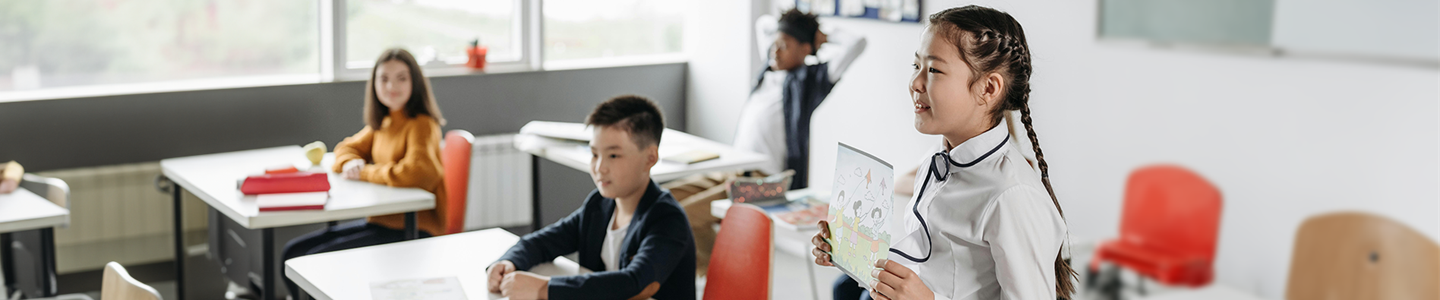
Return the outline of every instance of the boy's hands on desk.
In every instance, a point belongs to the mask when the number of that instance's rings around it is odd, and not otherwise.
[[[342,166],[342,175],[345,179],[356,180],[360,179],[360,173],[363,168],[365,164],[365,160],[356,158],[345,162]]]
[[[504,276],[500,284],[500,288],[502,296],[508,297],[512,300],[548,299],[548,282],[550,277],[524,271],[516,271],[508,273]]]
[[[487,277],[488,284],[488,288],[491,293],[501,293],[501,282],[506,275],[515,271],[515,266],[510,260],[502,260],[487,267],[488,279]]]

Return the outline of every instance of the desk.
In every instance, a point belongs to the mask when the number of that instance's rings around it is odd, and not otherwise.
[[[810,289],[814,298],[818,300],[819,294],[816,287],[817,283],[814,277],[814,258],[809,250],[813,247],[810,240],[818,231],[818,227],[798,227],[774,226],[775,230],[773,235],[775,248],[806,259],[807,274],[811,283]],[[829,192],[809,189],[800,189],[787,192],[786,197],[792,201],[809,197],[828,204]],[[732,201],[727,199],[711,201],[711,215],[723,219],[727,210],[733,205]],[[911,195],[894,194],[893,212],[908,212],[908,206]],[[902,229],[900,219],[892,219],[888,230],[892,232],[892,236],[901,236],[895,233]],[[773,214],[768,214],[774,225],[784,222]]]
[[[540,157],[588,174],[591,156],[587,141],[592,134],[584,124],[556,122],[532,121],[523,127],[515,138],[515,146],[522,151],[532,154],[532,186],[533,228],[538,229],[545,225],[541,217],[540,194],[542,183],[540,179]],[[757,153],[735,149],[728,145],[694,136],[687,133],[666,128],[663,132],[659,152],[661,158],[697,149],[702,149],[720,154],[717,159],[690,164],[661,160],[651,170],[651,177],[655,182],[660,183],[692,175],[720,171],[734,171],[755,169],[766,163],[767,157]]]
[[[262,268],[262,299],[276,299],[278,273],[274,268],[275,257],[271,250],[275,245],[273,228],[278,227],[318,223],[406,212],[406,235],[412,238],[418,236],[414,212],[434,208],[434,194],[418,188],[399,188],[359,181],[342,179],[338,174],[330,174],[331,196],[324,210],[270,212],[259,213],[254,196],[243,195],[237,188],[237,180],[249,175],[260,174],[266,167],[289,163],[301,167],[311,165],[298,145],[167,159],[161,161],[162,173],[175,185],[171,188],[174,204],[175,245],[177,284],[177,298],[184,299],[184,248],[181,225],[181,189],[191,192],[209,206],[247,229],[261,230]],[[327,173],[333,163],[333,154],[327,154],[321,165]]]
[[[34,245],[40,248],[41,263],[44,278],[37,278],[41,286],[43,297],[54,296],[48,294],[53,288],[53,282],[48,279],[55,277],[55,249],[53,233],[53,227],[69,225],[69,211],[38,195],[23,188],[19,188],[9,194],[0,194],[0,241],[6,241],[0,249],[0,256],[4,257],[4,274],[15,274],[14,266],[11,262],[11,248],[8,242],[12,240],[12,233],[33,230],[39,230],[40,238],[40,245]],[[2,290],[8,294],[8,287]]]
[[[456,276],[469,299],[499,299],[500,295],[488,293],[486,267],[498,259],[513,245],[519,241],[519,237],[501,229],[495,228],[447,235],[418,240],[379,245],[299,257],[285,262],[285,275],[317,300],[340,299],[371,299],[370,284],[376,282]],[[542,275],[553,276],[577,275],[591,272],[565,257],[558,257],[553,262],[536,266],[531,271]]]
[[[1178,289],[1141,297],[1137,298],[1141,300],[1262,300],[1258,296],[1248,293],[1217,283],[1213,283],[1204,287],[1193,289]]]

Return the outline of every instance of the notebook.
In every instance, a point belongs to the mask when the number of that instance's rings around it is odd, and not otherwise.
[[[867,288],[874,279],[871,273],[875,268],[874,263],[880,259],[888,259],[891,240],[888,230],[893,213],[893,167],[885,161],[841,142],[838,148],[835,176],[831,192],[832,198],[828,208],[829,212],[826,218],[830,228],[831,259],[838,268]]]
[[[302,193],[290,193],[262,194],[256,196],[256,203],[260,212],[284,211],[303,210],[323,210],[329,198],[328,192],[304,192]]]

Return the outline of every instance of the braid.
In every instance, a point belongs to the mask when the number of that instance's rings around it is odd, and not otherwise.
[[[997,73],[1008,76],[1007,88],[1002,103],[995,105],[991,114],[993,126],[1000,124],[1006,111],[1019,110],[1021,120],[1033,149],[1043,184],[1063,220],[1064,215],[1049,179],[1047,163],[1032,124],[1029,96],[1031,89],[1029,82],[1032,74],[1031,56],[1022,27],[1014,18],[1005,13],[987,8],[972,5],[944,10],[928,17],[931,24],[945,24],[939,28],[959,47],[961,58],[973,71],[971,86],[984,74]],[[1056,279],[1056,291],[1059,298],[1068,299],[1075,293],[1075,285],[1073,280],[1079,276],[1063,258],[1062,253],[1057,252],[1054,267]],[[970,39],[964,39],[966,33]]]

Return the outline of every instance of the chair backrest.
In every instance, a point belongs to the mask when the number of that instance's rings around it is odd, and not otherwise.
[[[450,130],[445,137],[445,145],[442,151],[442,162],[444,170],[444,179],[447,196],[447,212],[445,228],[446,234],[462,232],[464,228],[467,205],[472,151],[474,136],[466,130]]]
[[[767,299],[770,297],[773,255],[772,221],[762,209],[750,204],[736,203],[727,210],[711,254],[704,293],[704,299]]]
[[[1285,299],[1440,299],[1440,256],[1440,246],[1419,232],[1388,218],[1359,212],[1341,212],[1312,217],[1303,222],[1296,235]]]
[[[1126,187],[1123,213],[1119,239],[1128,244],[1185,256],[1213,261],[1217,243],[1222,204],[1222,195],[1215,186],[1199,175],[1183,167],[1172,165],[1154,165],[1139,168],[1130,175]]]
[[[69,209],[68,201],[69,191],[68,184],[61,179],[41,176],[27,173],[23,175],[22,179],[19,186],[48,200],[63,208]]]
[[[162,298],[157,291],[148,285],[139,282],[132,278],[124,268],[124,267],[113,261],[106,264],[103,274],[101,293],[101,299],[106,300],[159,300]]]

